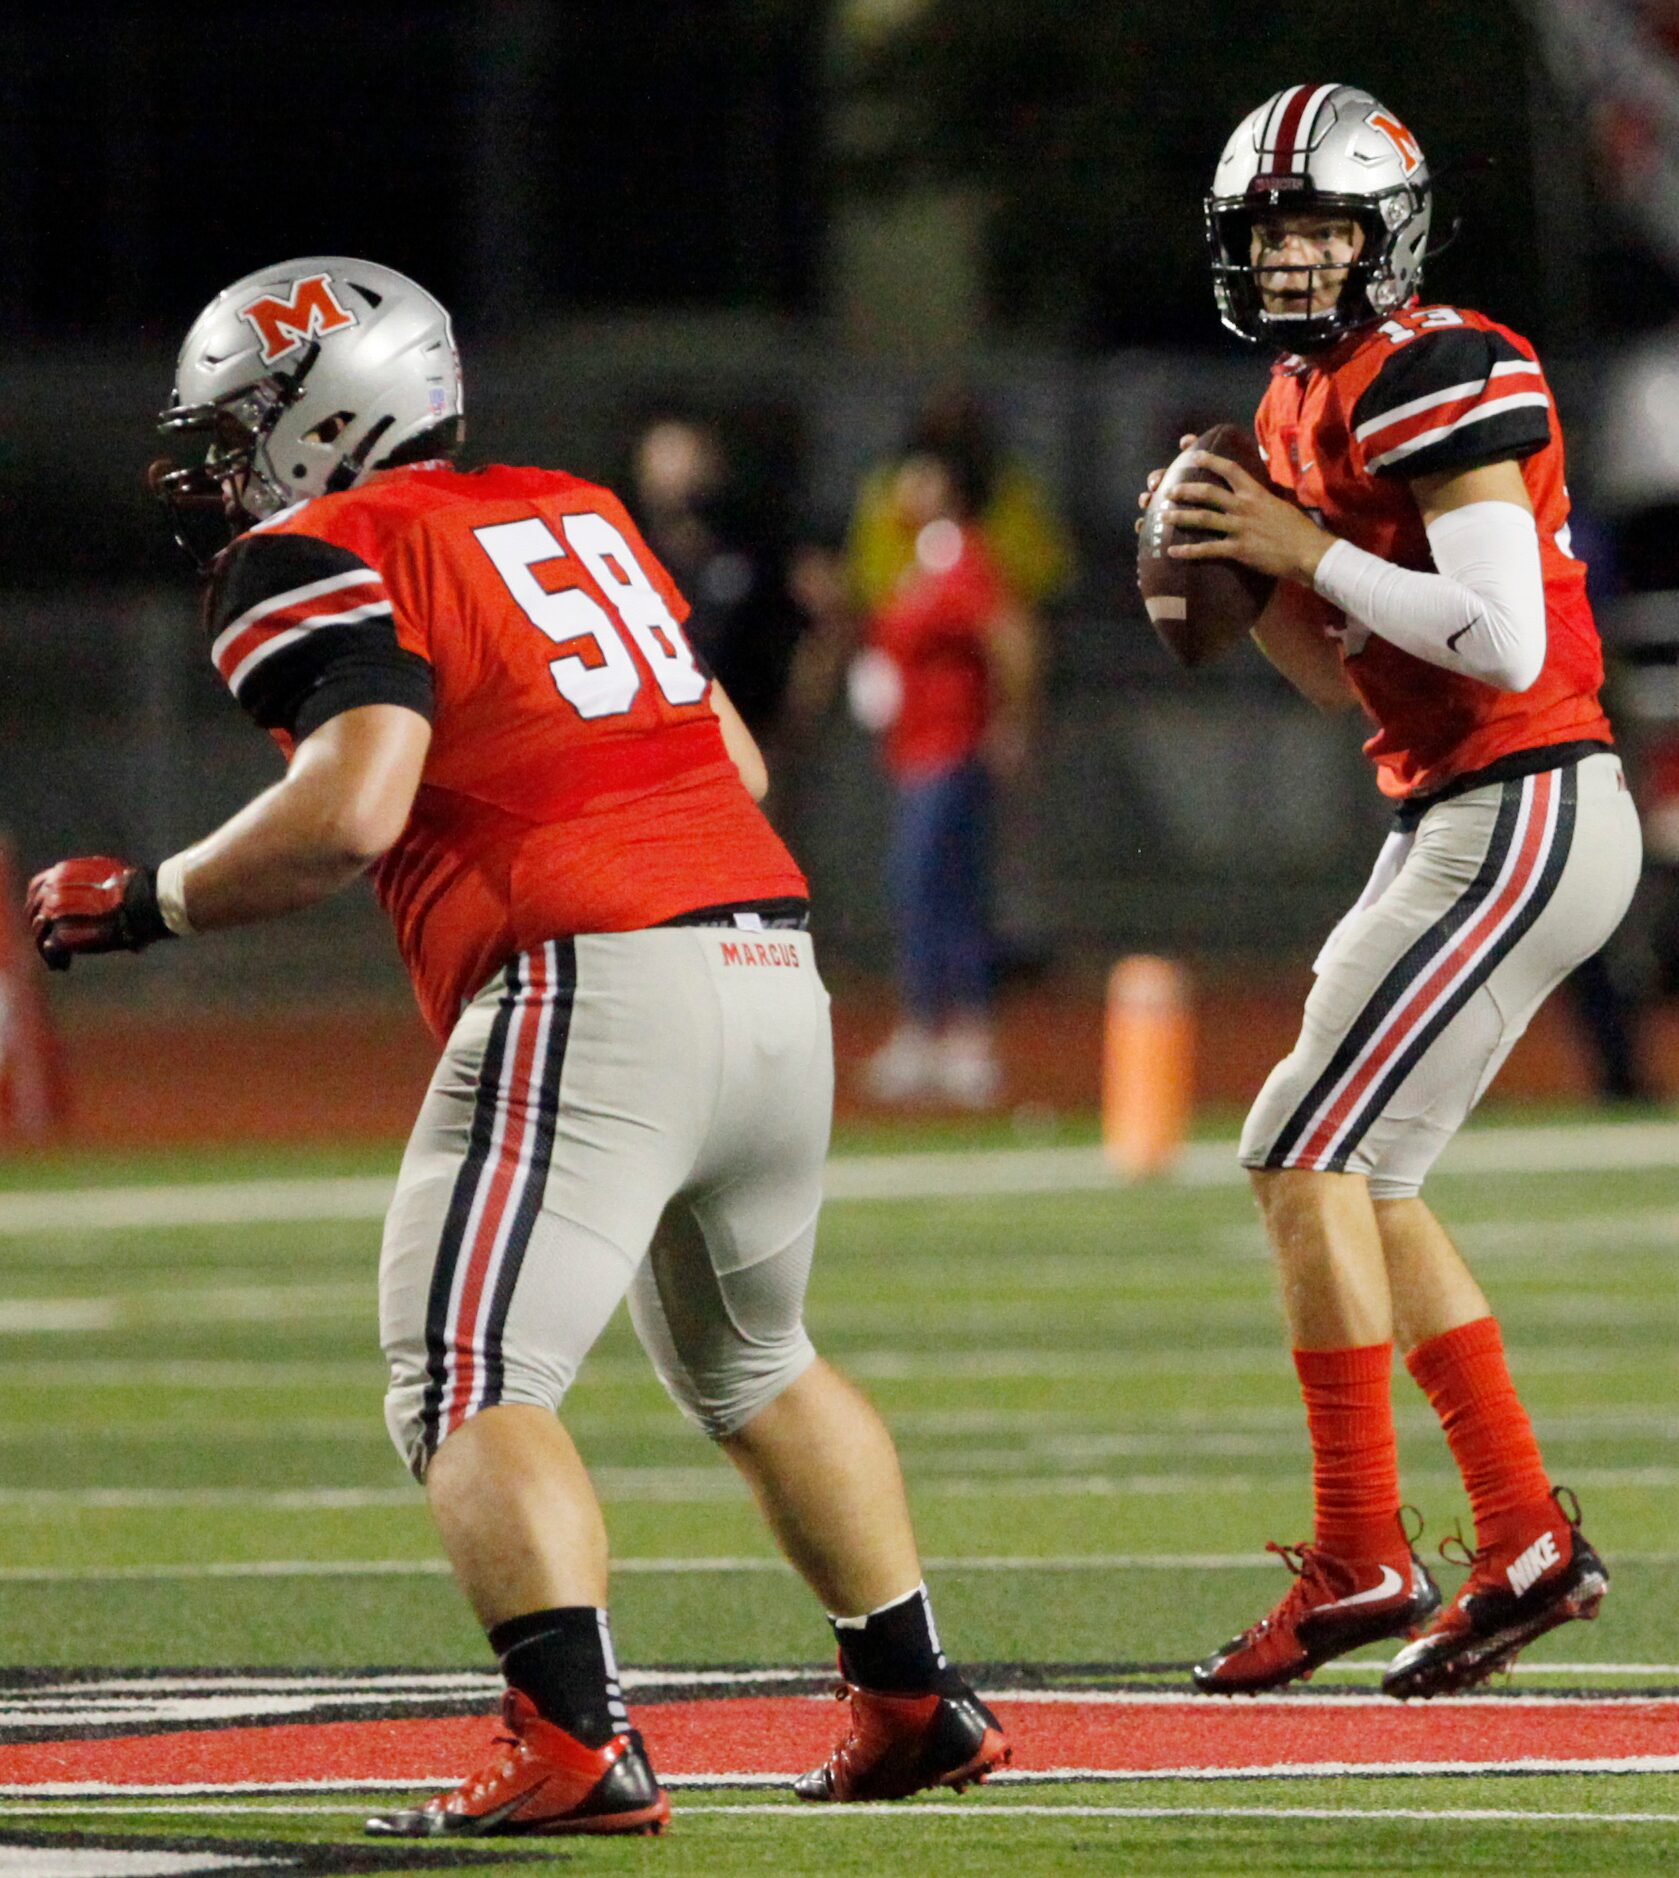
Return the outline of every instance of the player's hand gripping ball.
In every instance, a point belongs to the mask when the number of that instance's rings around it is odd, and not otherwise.
[[[170,936],[157,904],[154,872],[111,857],[81,857],[61,862],[34,877],[29,888],[25,907],[36,949],[51,970],[68,970],[75,954],[142,950],[156,940]]]
[[[1268,488],[1270,484],[1252,434],[1235,424],[1218,424],[1193,440],[1164,472],[1157,472],[1145,497],[1146,509],[1139,526],[1138,579],[1149,617],[1163,643],[1181,665],[1191,668],[1207,664],[1243,638],[1258,620],[1274,591],[1275,577],[1230,559],[1182,559],[1167,552],[1173,545],[1216,541],[1215,532],[1174,522],[1171,513],[1176,493],[1185,482],[1227,486],[1215,471],[1191,462],[1193,452],[1207,452],[1233,461]]]

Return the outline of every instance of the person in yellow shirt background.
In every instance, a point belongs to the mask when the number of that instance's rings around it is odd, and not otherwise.
[[[1044,482],[1030,466],[1003,445],[988,411],[971,387],[956,380],[937,386],[925,402],[897,458],[870,469],[859,486],[845,540],[845,565],[852,603],[863,618],[873,616],[889,599],[902,575],[914,562],[915,534],[893,496],[900,463],[926,452],[969,460],[989,492],[976,524],[994,563],[1018,601],[1035,610],[1058,598],[1070,584],[1075,564],[1070,537],[1052,502]]]

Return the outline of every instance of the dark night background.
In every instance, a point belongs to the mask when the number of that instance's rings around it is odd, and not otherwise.
[[[1202,237],[1201,201],[1221,146],[1242,116],[1284,84],[1334,78],[1368,87],[1407,122],[1441,179],[1437,231],[1462,213],[1465,232],[1429,262],[1428,292],[1485,310],[1538,342],[1567,428],[1576,529],[1605,598],[1616,576],[1600,493],[1616,363],[1673,315],[1679,244],[1679,33],[1664,40],[1655,0],[1601,0],[1626,30],[1617,72],[1598,62],[1566,0],[1359,0],[1281,8],[1152,0],[502,0],[398,6],[296,3],[264,10],[149,5],[11,8],[0,22],[0,360],[0,673],[0,807],[30,856],[91,839],[152,853],[189,838],[257,776],[196,638],[192,580],[141,485],[180,338],[211,296],[253,268],[312,253],[360,254],[409,272],[452,308],[464,362],[473,453],[564,467],[623,486],[636,426],[661,407],[696,409],[723,428],[743,485],[791,538],[837,540],[863,471],[895,450],[929,388],[957,373],[974,386],[1071,527],[1079,570],[1055,617],[1040,822],[1017,829],[1007,917],[1060,943],[1304,947],[1365,866],[1378,810],[1351,735],[1310,722],[1254,653],[1188,691],[1148,632],[1134,589],[1134,492],[1184,428],[1251,411],[1266,362],[1218,326]],[[881,814],[869,740],[837,714],[807,753],[794,835],[844,934],[866,954],[883,918],[871,871],[854,866]],[[1281,925],[1268,898],[1231,887],[1258,871],[1292,881]],[[1679,510],[1655,509],[1646,534],[1671,543]],[[1276,792],[1279,763],[1313,786]]]
[[[1319,73],[1347,77],[1395,103],[1439,168],[1491,154],[1499,167],[1455,189],[1473,224],[1451,264],[1453,291],[1556,343],[1580,336],[1546,328],[1588,315],[1596,332],[1615,332],[1666,314],[1668,286],[1613,227],[1590,215],[1565,288],[1550,253],[1559,198],[1586,189],[1579,137],[1537,66],[1523,10],[1502,0],[1442,0],[1307,8],[943,0],[874,46],[843,32],[844,7],[816,0],[486,0],[477,6],[292,5],[257,15],[151,5],[16,9],[0,32],[0,198],[7,238],[0,311],[9,343],[68,337],[173,340],[209,294],[249,267],[302,250],[368,252],[413,272],[454,306],[469,333],[601,310],[733,306],[806,319],[822,316],[824,238],[837,201],[930,178],[964,182],[987,198],[986,286],[996,330],[1089,349],[1141,344],[1213,346],[1197,207],[1220,143],[1241,114],[1279,85]]]
[[[301,3],[261,13],[152,5],[14,9],[0,30],[0,339],[16,369],[0,472],[0,554],[8,582],[29,585],[72,571],[159,578],[168,565],[132,491],[178,339],[212,293],[251,268],[302,252],[361,253],[411,272],[453,308],[472,387],[484,343],[593,327],[646,328],[648,358],[710,317],[770,349],[836,345],[859,358],[951,357],[1012,347],[1074,361],[1145,346],[1226,358],[1238,351],[1213,318],[1198,207],[1220,144],[1242,114],[1280,85],[1322,74],[1360,82],[1399,109],[1445,176],[1439,226],[1462,209],[1468,232],[1431,272],[1431,287],[1526,329],[1554,359],[1665,319],[1672,284],[1597,198],[1588,140],[1543,69],[1526,9],[1507,0],[1446,0],[1273,9],[1040,0],[515,0],[405,7]],[[905,239],[861,274],[847,232],[918,200],[965,215],[971,317],[955,332],[918,317],[916,293],[948,275],[951,251]],[[583,423],[550,446],[594,474],[621,468]],[[867,317],[886,285],[899,326],[882,335]],[[500,441],[476,398],[478,446],[495,455]],[[788,459],[804,445],[785,421],[776,447]],[[82,523],[90,502],[109,520],[94,540]],[[1484,156],[1496,165],[1452,178],[1452,166]]]

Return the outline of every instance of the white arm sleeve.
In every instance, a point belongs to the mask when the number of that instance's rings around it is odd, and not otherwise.
[[[1314,589],[1368,629],[1418,658],[1508,691],[1526,691],[1540,675],[1546,653],[1546,607],[1537,532],[1532,513],[1512,502],[1480,501],[1445,512],[1428,525],[1427,534],[1438,572],[1426,573],[1398,567],[1338,538],[1319,562]]]

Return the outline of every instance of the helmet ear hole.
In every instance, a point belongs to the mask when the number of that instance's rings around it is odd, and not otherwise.
[[[346,410],[341,410],[323,419],[303,434],[303,440],[312,444],[331,445],[354,420],[354,413]],[[300,476],[306,472],[300,467],[294,473]]]

